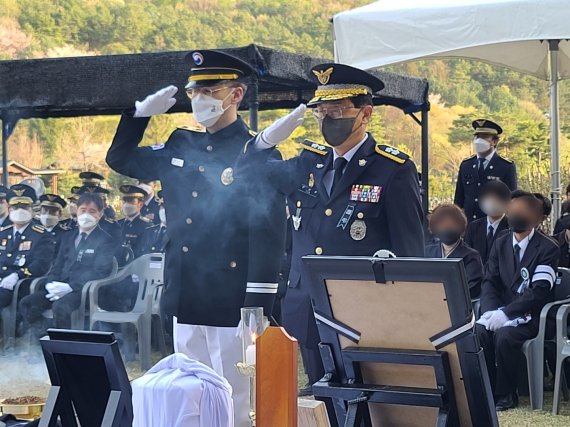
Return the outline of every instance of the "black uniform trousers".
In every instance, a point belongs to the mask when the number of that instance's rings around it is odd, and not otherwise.
[[[0,310],[3,308],[7,307],[11,304],[13,296],[13,291],[4,288],[0,288]]]
[[[26,323],[26,328],[33,325],[38,328],[36,332],[40,334],[45,332],[41,320],[43,319],[42,314],[45,310],[52,309],[53,313],[53,326],[62,329],[71,329],[71,313],[79,308],[81,299],[81,292],[75,291],[68,293],[56,301],[52,302],[46,298],[47,292],[45,288],[46,282],[40,284],[39,289],[21,301],[19,308],[23,318]]]

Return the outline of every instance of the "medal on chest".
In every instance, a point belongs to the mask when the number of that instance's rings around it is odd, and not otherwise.
[[[292,215],[292,217],[293,227],[295,231],[298,231],[301,225],[301,201],[297,201],[296,207],[296,211],[295,215]]]
[[[223,185],[227,186],[231,185],[234,181],[233,169],[230,166],[222,171],[221,177],[221,181]]]
[[[366,224],[363,220],[357,219],[352,224],[350,228],[350,235],[352,239],[356,241],[360,241],[364,239],[366,235],[367,228]]]

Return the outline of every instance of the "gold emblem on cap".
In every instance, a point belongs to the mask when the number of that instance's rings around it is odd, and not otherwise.
[[[25,190],[26,189],[13,189],[13,192],[18,196],[22,196],[24,194]]]
[[[476,122],[479,127],[483,127],[485,123],[485,120],[477,120]]]
[[[229,168],[224,169],[221,175],[221,181],[223,185],[228,186],[233,183],[234,179],[233,173],[233,169],[231,167],[227,167]]]
[[[322,71],[317,70],[313,70],[314,75],[316,76],[318,80],[321,85],[325,85],[329,82],[331,74],[333,73],[333,67],[331,67],[326,70]]]

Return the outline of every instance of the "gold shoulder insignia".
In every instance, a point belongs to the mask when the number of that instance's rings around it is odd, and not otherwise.
[[[46,229],[41,225],[40,224],[36,224],[32,226],[32,230],[33,230],[41,234],[45,233]]]
[[[396,162],[402,164],[406,162],[409,158],[409,156],[401,151],[391,146],[377,144],[374,150],[379,154]]]
[[[515,163],[511,160],[499,156],[499,158],[510,164],[511,164]]]
[[[471,160],[475,158],[476,158],[476,154],[475,154],[471,156],[463,159],[463,161]]]
[[[309,151],[322,155],[326,155],[330,152],[331,148],[321,144],[308,140],[304,140],[301,144],[302,148]]]
[[[7,230],[13,227],[13,224],[11,224],[0,228],[0,232],[6,230]]]
[[[330,77],[333,72],[333,67],[331,67],[326,70],[321,71],[317,70],[313,70],[313,74],[317,77],[318,80],[321,85],[327,85],[330,79]]]
[[[152,221],[148,218],[144,216],[141,215],[139,216],[140,218],[143,222],[147,222],[148,223]]]
[[[251,136],[255,136],[259,133],[250,129],[249,130],[249,135]]]
[[[187,131],[203,133],[207,131],[203,128],[199,127],[183,126],[180,126],[176,128],[179,129]]]

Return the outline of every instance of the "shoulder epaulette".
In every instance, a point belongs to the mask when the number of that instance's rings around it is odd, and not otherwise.
[[[409,156],[401,151],[391,146],[378,144],[375,148],[375,151],[379,154],[396,162],[397,163],[402,164],[406,162],[409,158]]]
[[[58,223],[58,227],[62,229],[63,230],[68,231],[72,229],[67,225],[60,223]]]
[[[204,128],[200,127],[182,126],[178,126],[177,129],[193,132],[203,133],[207,131]]]
[[[112,219],[105,217],[104,216],[104,220],[108,222],[109,223],[114,224],[116,221]]]
[[[37,224],[34,224],[31,229],[41,234],[45,233],[46,229],[41,225]]]
[[[6,230],[7,230],[13,227],[13,224],[8,225],[3,227],[0,227],[0,232]]]
[[[511,164],[515,163],[513,161],[500,156],[496,156],[500,159],[507,163]]]
[[[328,154],[331,150],[331,148],[321,144],[308,140],[304,140],[301,144],[302,148],[309,151],[322,155],[324,155]]]
[[[255,136],[259,133],[253,130],[249,129],[248,132],[250,136]]]
[[[476,154],[474,154],[471,156],[463,159],[463,161],[471,160],[475,158],[476,158]]]
[[[152,221],[148,218],[144,216],[140,215],[139,216],[139,217],[142,221],[148,223]]]

